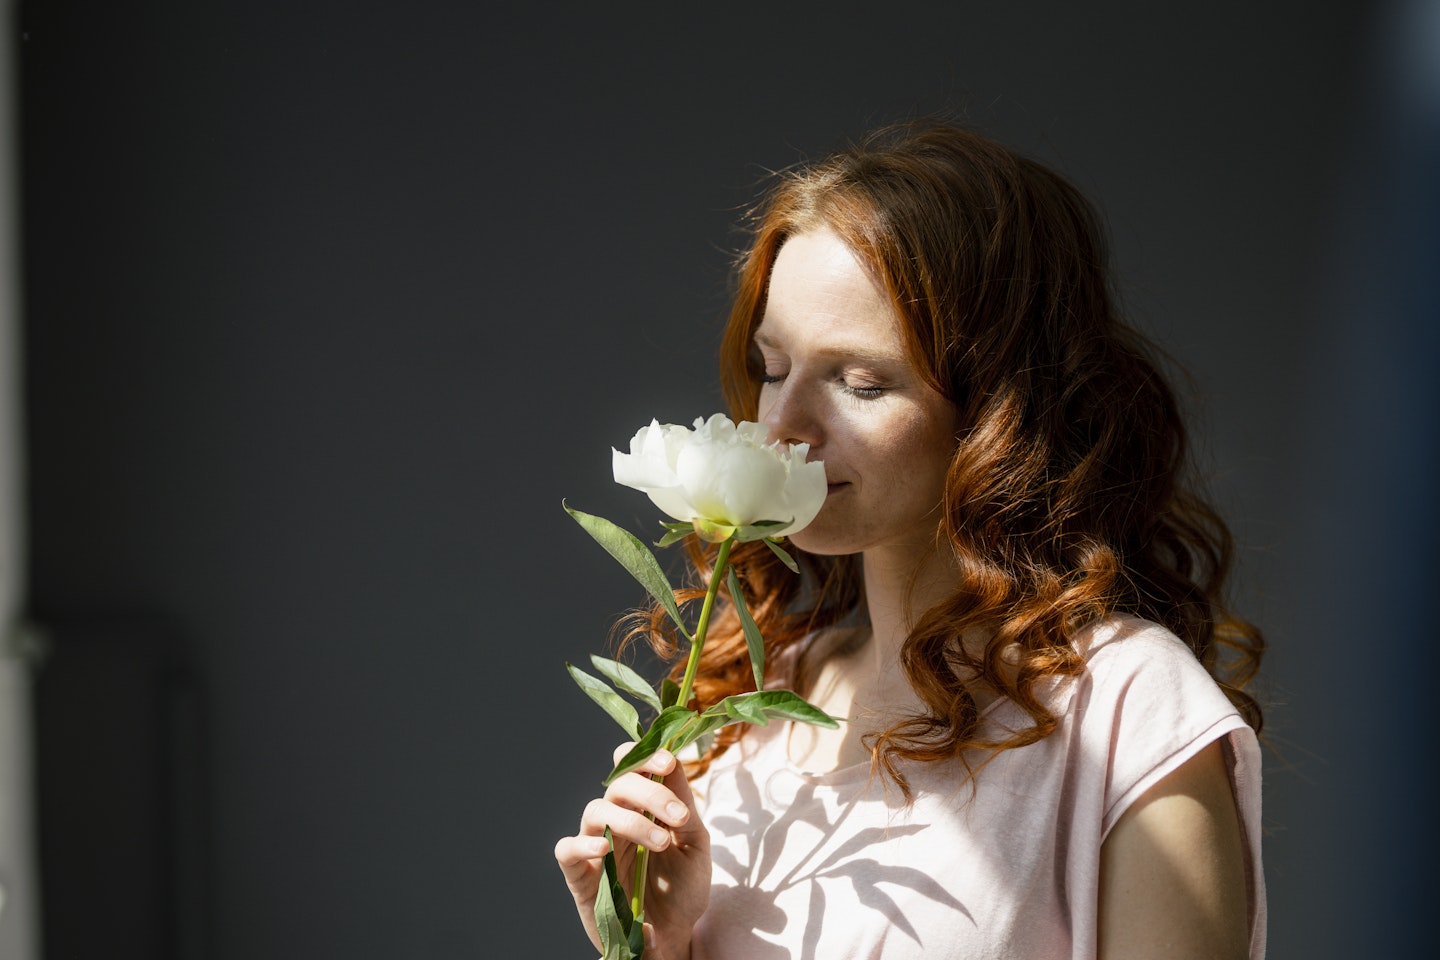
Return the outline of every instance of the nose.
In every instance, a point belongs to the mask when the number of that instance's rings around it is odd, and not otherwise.
[[[793,376],[783,381],[764,385],[759,399],[758,410],[759,420],[767,427],[769,440],[790,444],[807,442],[813,452],[823,445],[823,429],[812,399]]]

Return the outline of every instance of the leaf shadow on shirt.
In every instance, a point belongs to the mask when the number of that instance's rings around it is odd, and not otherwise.
[[[831,823],[814,799],[815,785],[807,782],[797,792],[794,801],[778,815],[763,802],[753,775],[742,766],[735,771],[735,782],[743,800],[744,817],[724,816],[715,818],[711,827],[728,835],[744,837],[748,848],[747,864],[722,847],[712,847],[713,862],[736,880],[736,887],[727,889],[725,896],[735,898],[741,914],[753,920],[742,955],[751,960],[789,960],[791,952],[758,936],[756,931],[777,934],[784,928],[785,914],[773,901],[780,892],[803,885],[809,885],[809,902],[800,960],[814,960],[827,902],[821,879],[848,879],[860,904],[881,914],[887,924],[923,946],[923,941],[898,904],[880,885],[902,886],[936,903],[950,907],[974,923],[968,908],[926,873],[902,864],[885,862],[883,847],[887,841],[924,832],[930,824],[913,824],[863,828],[830,851],[825,849],[856,807],[859,797],[844,806]],[[821,832],[810,851],[799,858],[787,873],[776,875],[777,860],[791,842],[791,829],[801,822]],[[862,852],[876,852],[878,856],[859,857]]]

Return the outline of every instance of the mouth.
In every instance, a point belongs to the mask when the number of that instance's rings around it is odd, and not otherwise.
[[[831,483],[827,483],[827,496],[834,493],[841,488],[849,486],[849,482],[833,482]]]

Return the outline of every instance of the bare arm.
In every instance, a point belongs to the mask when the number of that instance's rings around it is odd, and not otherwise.
[[[1243,960],[1249,956],[1245,865],[1239,820],[1220,744],[1216,741],[1147,791],[1118,821],[1102,846],[1099,911],[1100,960]]]

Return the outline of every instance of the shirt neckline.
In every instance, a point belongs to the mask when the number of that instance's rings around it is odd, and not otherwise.
[[[778,731],[767,730],[766,742],[757,745],[758,750],[777,748],[780,752],[780,768],[788,773],[812,783],[823,784],[839,784],[861,779],[869,779],[872,772],[872,761],[866,760],[827,771],[812,771],[803,769],[790,758],[789,743],[796,721],[784,721]],[[993,700],[977,714],[977,722],[983,722],[1003,704],[1010,703],[1008,698],[1001,696]]]

